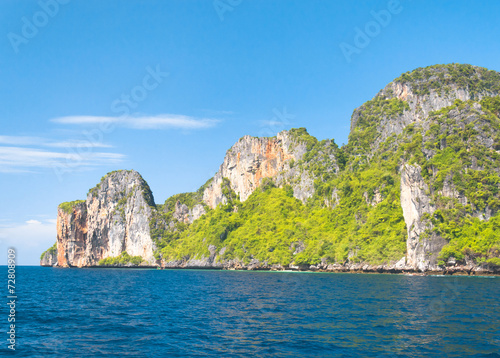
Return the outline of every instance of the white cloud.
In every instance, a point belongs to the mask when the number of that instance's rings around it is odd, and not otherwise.
[[[23,146],[42,146],[46,147],[67,148],[109,148],[113,146],[107,144],[82,140],[53,141],[45,138],[40,137],[24,136],[0,136],[0,144],[6,145]]]
[[[213,127],[221,121],[216,119],[199,118],[181,115],[167,114],[161,114],[163,115],[151,116],[119,117],[89,116],[71,116],[55,118],[51,120],[53,122],[63,124],[85,125],[92,124],[104,124],[108,123],[123,127],[142,130],[149,129],[204,129]]]
[[[291,124],[289,122],[285,123],[284,121],[274,120],[260,120],[259,123],[263,126],[268,126],[273,127],[277,126],[284,127]]]
[[[8,173],[17,172],[30,171],[35,168],[81,168],[120,163],[124,159],[124,155],[116,153],[93,152],[90,148],[65,152],[49,151],[36,148],[8,147],[4,147],[0,146],[0,172]]]
[[[11,145],[37,145],[42,144],[44,140],[43,139],[38,137],[22,136],[6,136],[0,135],[0,144]]]
[[[16,250],[16,265],[38,265],[40,260],[40,254],[53,245],[56,240],[56,225],[53,220],[41,222],[37,220],[29,220],[25,223],[19,224],[11,224],[8,226],[0,227],[0,254],[0,265],[7,265],[7,250],[11,247]]]
[[[90,124],[111,123],[116,123],[121,119],[118,117],[92,116],[66,116],[64,117],[60,117],[52,119],[51,118],[51,122],[65,124]]]
[[[44,143],[43,145],[47,147],[64,148],[111,148],[114,146],[107,144],[101,143],[82,140],[73,140],[69,141],[57,142],[52,142]]]

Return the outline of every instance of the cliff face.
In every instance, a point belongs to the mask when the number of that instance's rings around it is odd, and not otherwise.
[[[153,255],[154,247],[150,234],[149,223],[151,216],[151,208],[154,204],[153,198],[148,186],[139,174],[134,171],[121,171],[107,175],[98,186],[89,193],[86,203],[88,212],[88,244],[86,248],[87,265],[95,265],[103,258],[119,256],[124,250],[131,256],[140,256],[150,264],[154,264],[155,260]]]
[[[437,258],[440,251],[447,242],[441,238],[433,234],[427,234],[426,230],[431,229],[432,226],[424,214],[431,214],[435,211],[435,207],[431,203],[430,193],[428,186],[425,182],[421,174],[421,168],[416,165],[411,165],[405,164],[401,173],[401,205],[408,233],[407,244],[407,265],[412,268],[422,271],[437,269]]]
[[[151,265],[155,264],[154,252],[154,245],[149,233],[149,223],[151,215],[151,207],[154,203],[149,187],[138,173],[134,171],[120,171],[111,173],[104,177],[98,185],[90,191],[85,202],[68,205],[58,208],[57,227],[57,265],[63,267],[71,267],[96,266],[102,259],[119,256],[125,251],[131,256],[141,256],[146,263]]]
[[[294,142],[289,133],[285,131],[272,138],[259,138],[248,136],[241,138],[226,154],[224,161],[219,170],[214,177],[212,182],[205,190],[203,194],[203,201],[211,208],[215,208],[218,204],[223,203],[227,200],[222,192],[223,179],[228,178],[231,188],[238,195],[241,201],[245,201],[261,183],[263,178],[274,178],[286,169],[286,164],[292,160],[300,160],[305,152],[305,144]]]
[[[498,86],[498,74],[493,71],[489,71],[483,68],[467,65],[461,66],[448,65],[444,66],[432,66],[428,68],[420,68],[409,73],[404,74],[390,83],[376,95],[375,99],[381,99],[385,100],[396,99],[405,103],[406,110],[397,115],[378,117],[377,130],[379,135],[373,143],[372,148],[376,148],[391,135],[398,135],[403,133],[404,128],[411,124],[425,124],[429,116],[433,112],[452,105],[457,100],[465,101],[472,100],[478,101],[486,97],[494,97],[500,94]],[[351,133],[357,127],[366,105],[363,105],[354,110],[351,120]]]
[[[43,253],[40,260],[40,265],[46,267],[58,266],[57,265],[58,260],[57,257],[57,249],[55,248],[52,250],[50,249]]]
[[[58,208],[57,225],[57,264],[62,267],[77,266],[79,267],[87,265],[86,255],[87,237],[87,211],[86,202],[75,204],[69,211],[62,208]]]
[[[467,65],[442,65],[420,69],[404,74],[389,84],[372,99],[355,110],[351,122],[350,144],[361,157],[366,155],[368,162],[378,155],[387,158],[391,156],[390,151],[401,151],[401,145],[413,139],[411,152],[402,156],[398,164],[401,169],[400,190],[401,207],[407,228],[406,268],[423,271],[438,269],[439,257],[446,260],[448,256],[442,253],[449,241],[442,235],[453,236],[439,228],[447,220],[458,221],[456,212],[460,211],[461,221],[467,214],[487,221],[498,209],[496,204],[491,205],[481,200],[473,204],[471,198],[478,195],[472,188],[478,185],[471,177],[471,173],[475,175],[498,174],[498,163],[495,163],[497,144],[495,139],[499,134],[498,118],[490,115],[490,109],[495,113],[496,99],[500,92],[500,77],[498,73],[481,68]],[[491,194],[496,193],[495,184],[491,182]],[[409,161],[421,163],[426,168],[416,164],[408,165]],[[482,165],[477,165],[479,156],[483,157]],[[448,260],[453,263],[456,259],[451,255]],[[473,262],[469,257],[462,261]]]
[[[191,210],[187,205],[177,201],[175,205],[175,209],[173,213],[173,218],[180,222],[187,223],[191,224],[192,223],[206,213],[204,206],[200,204],[195,205]]]

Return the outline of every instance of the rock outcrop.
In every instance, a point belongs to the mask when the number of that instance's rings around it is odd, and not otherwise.
[[[180,222],[187,223],[191,224],[192,223],[206,213],[206,211],[203,205],[199,204],[195,205],[191,210],[186,204],[184,204],[179,201],[177,201],[175,205],[175,210],[173,214],[173,218]]]
[[[102,258],[119,256],[124,250],[131,256],[141,256],[148,264],[154,264],[155,260],[153,255],[154,245],[150,235],[149,223],[151,216],[151,208],[154,204],[153,197],[148,185],[136,171],[119,171],[107,175],[96,188],[92,189],[87,198],[86,204],[88,213],[87,223],[88,227],[86,253],[87,265],[96,265]]]
[[[429,219],[425,217],[425,213],[429,215],[433,213],[435,209],[431,202],[429,189],[421,174],[421,168],[417,165],[411,165],[405,164],[401,171],[401,205],[408,233],[407,242],[407,258],[406,265],[415,270],[425,271],[431,269],[436,269],[437,257],[442,248],[447,242],[431,232],[432,226]]]
[[[118,171],[107,174],[96,187],[90,190],[86,201],[68,205],[62,205],[58,208],[57,227],[57,265],[61,267],[75,267],[95,266],[103,259],[120,256],[122,252],[126,252],[131,256],[141,256],[146,264],[154,265],[156,261],[154,257],[154,244],[151,238],[149,224],[152,207],[154,203],[152,194],[147,184],[136,171]]]
[[[376,95],[374,99],[397,99],[403,101],[407,106],[405,111],[399,115],[388,117],[381,117],[376,131],[380,134],[371,147],[375,148],[390,136],[403,133],[404,128],[411,124],[422,124],[429,116],[433,112],[452,105],[456,100],[467,101],[473,99],[477,101],[486,97],[499,96],[499,91],[486,88],[474,88],[474,83],[482,80],[486,72],[492,72],[476,66],[468,66],[469,73],[463,74],[461,78],[455,78],[458,74],[450,74],[451,69],[445,66],[437,68],[425,68],[412,71],[412,76],[405,74],[390,83]],[[362,116],[365,104],[354,110],[351,120],[351,132],[355,129]]]
[[[87,207],[85,201],[74,205],[68,209],[60,207],[58,208],[57,225],[57,262],[58,266],[63,267],[75,266],[80,267],[85,266],[89,263],[86,259],[87,235]]]
[[[57,248],[51,248],[42,254],[40,261],[40,265],[46,267],[50,267],[57,266]]]
[[[212,182],[205,190],[203,196],[204,202],[211,208],[215,208],[218,204],[227,202],[222,190],[223,179],[228,178],[231,188],[238,195],[241,201],[245,201],[261,183],[263,178],[274,178],[286,169],[287,162],[300,160],[307,149],[304,143],[295,142],[286,130],[274,137],[270,138],[261,138],[245,136],[238,141],[232,148],[227,151],[224,161],[219,170],[215,175]]]

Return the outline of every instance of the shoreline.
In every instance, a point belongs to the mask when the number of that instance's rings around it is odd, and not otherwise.
[[[379,274],[394,275],[419,276],[500,276],[500,271],[495,270],[475,269],[454,269],[421,271],[409,269],[382,269],[378,268],[356,269],[350,269],[346,268],[338,269],[326,269],[286,268],[281,269],[265,267],[251,268],[242,267],[238,268],[232,268],[213,266],[190,266],[186,267],[178,266],[169,266],[165,267],[157,266],[93,266],[74,267],[44,266],[40,265],[40,267],[48,267],[66,269],[134,269],[157,270],[202,270],[225,271],[236,271],[241,272],[246,271],[250,272],[254,271],[267,272],[279,272],[288,273],[292,272],[317,273],[335,273],[358,274]]]

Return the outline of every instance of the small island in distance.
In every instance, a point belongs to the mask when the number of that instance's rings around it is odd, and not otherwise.
[[[390,83],[371,100],[354,110],[348,144],[339,147],[333,139],[319,141],[302,128],[282,132],[271,138],[244,137],[228,150],[219,171],[196,192],[173,195],[162,204],[156,204],[148,184],[135,170],[122,170],[109,173],[89,192],[86,199],[59,204],[57,220],[57,243],[41,255],[41,266],[74,267],[140,267],[269,270],[304,270],[338,272],[426,272],[450,274],[500,274],[500,268],[500,73],[471,65],[449,64],[420,68],[402,75]]]

